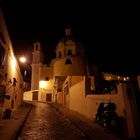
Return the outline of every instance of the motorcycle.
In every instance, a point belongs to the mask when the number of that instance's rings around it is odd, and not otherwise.
[[[118,117],[116,111],[115,113],[116,107],[117,106],[113,103],[109,102],[110,103],[100,103],[98,108],[97,111],[96,118],[96,122],[100,125],[106,128],[113,129],[116,127],[117,127],[117,123]]]

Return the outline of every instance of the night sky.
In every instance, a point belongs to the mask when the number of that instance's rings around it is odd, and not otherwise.
[[[55,48],[58,42],[64,35],[64,31],[65,27],[69,26],[73,28],[75,38],[83,44],[88,61],[92,64],[98,64],[102,66],[103,70],[109,72],[125,74],[125,73],[134,74],[140,73],[139,45],[139,43],[137,43],[139,30],[138,32],[139,17],[137,8],[133,4],[129,3],[87,3],[69,1],[65,2],[51,2],[43,1],[41,4],[41,0],[37,2],[30,2],[21,0],[16,2],[11,0],[4,0],[1,4],[2,9],[4,14],[6,23],[10,36],[14,49],[16,54],[25,53],[29,54],[31,57],[31,51],[33,47],[33,43],[36,41],[40,41],[42,45],[44,52],[46,56],[46,63],[50,62],[51,59],[55,57]]]

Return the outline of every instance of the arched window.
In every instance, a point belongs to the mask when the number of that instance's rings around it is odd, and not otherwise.
[[[41,43],[38,42],[34,43],[34,49],[35,51],[39,51],[40,49],[40,44]]]
[[[71,60],[67,58],[65,62],[65,64],[72,64]]]
[[[36,44],[36,50],[39,50],[39,44]]]
[[[72,55],[72,51],[69,49],[67,53],[67,55]]]
[[[60,51],[59,53],[59,57],[63,56],[62,55]]]

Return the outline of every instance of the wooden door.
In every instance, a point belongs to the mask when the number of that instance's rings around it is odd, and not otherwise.
[[[50,101],[48,102],[52,101],[52,94],[50,93],[51,94],[46,94],[46,101]]]
[[[32,100],[38,100],[38,91],[34,91],[36,92],[33,92]]]

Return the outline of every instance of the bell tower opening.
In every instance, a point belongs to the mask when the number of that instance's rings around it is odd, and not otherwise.
[[[69,49],[67,53],[67,55],[72,55],[72,51]]]
[[[65,32],[66,37],[72,36],[72,29],[68,28],[67,29],[66,27]]]

